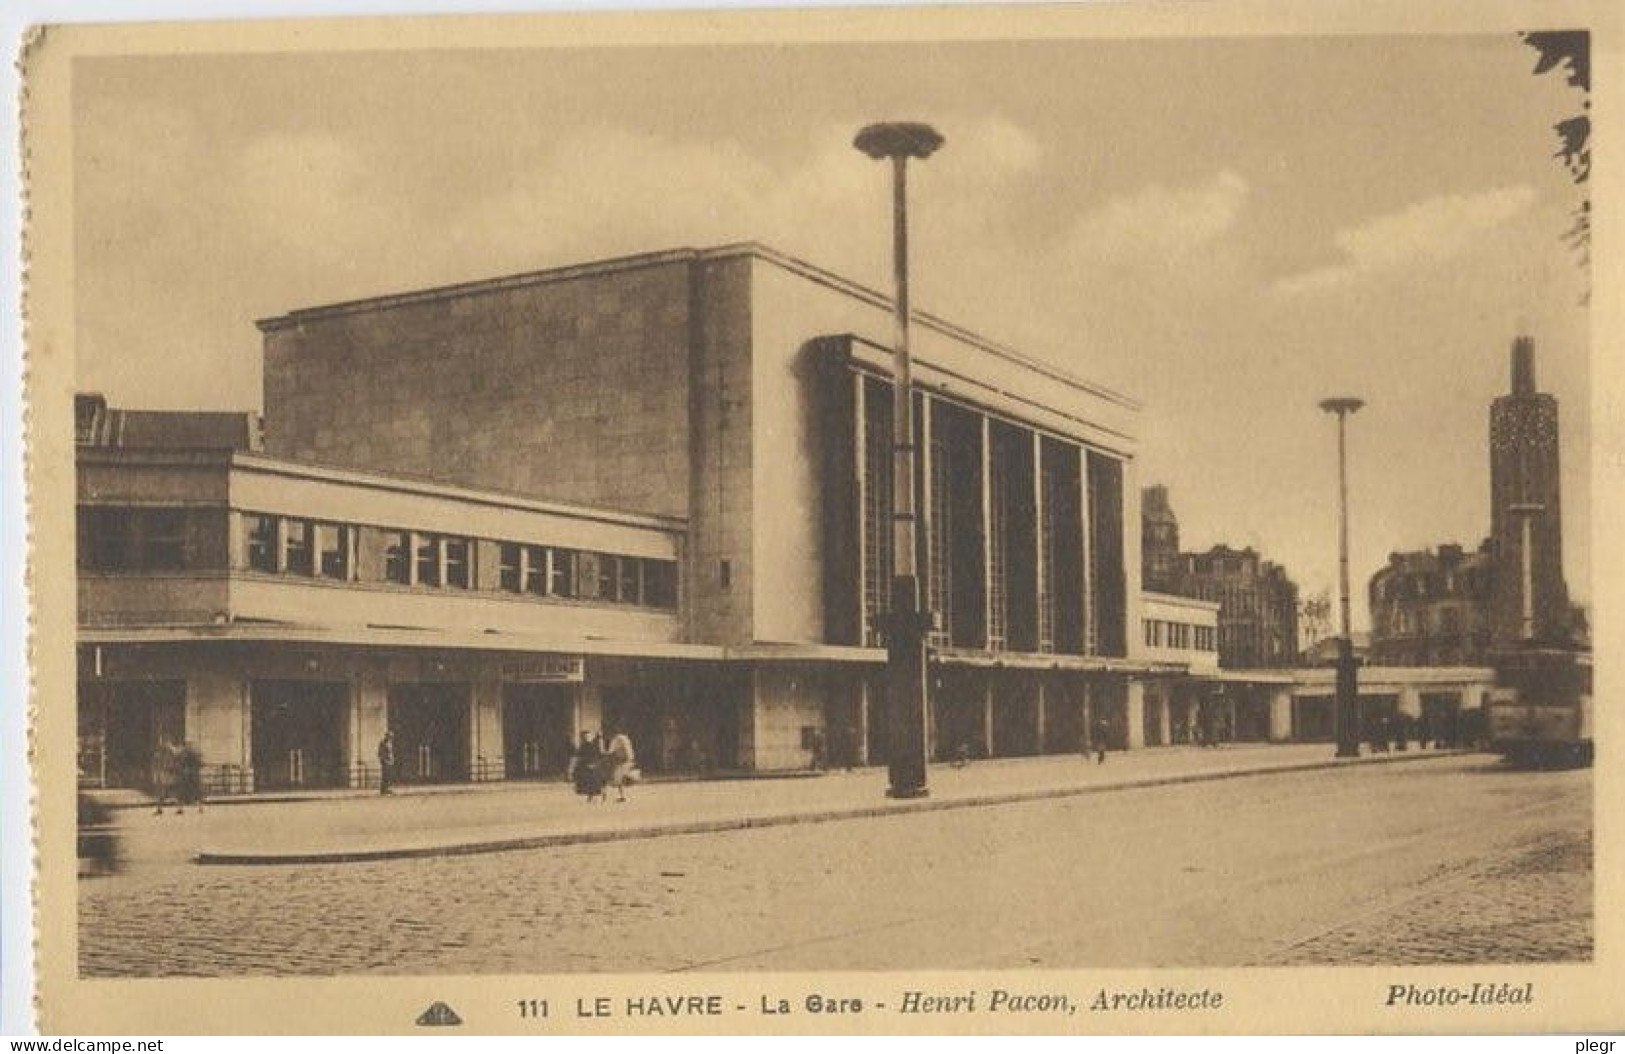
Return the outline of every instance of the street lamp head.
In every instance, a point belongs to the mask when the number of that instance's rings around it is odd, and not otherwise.
[[[945,143],[943,136],[927,124],[907,122],[887,122],[866,126],[855,137],[853,145],[872,159],[901,158],[926,159]]]
[[[1334,397],[1322,400],[1319,404],[1320,408],[1324,411],[1341,415],[1352,413],[1357,411],[1363,407],[1364,403],[1362,399],[1355,397]]]

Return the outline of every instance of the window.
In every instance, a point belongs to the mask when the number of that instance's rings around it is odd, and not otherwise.
[[[524,551],[524,592],[543,597],[548,594],[550,550],[540,546],[525,546]]]
[[[1144,642],[1147,647],[1155,646],[1154,624],[1153,620],[1143,620],[1143,624]]]
[[[524,548],[516,543],[501,543],[499,547],[499,588],[504,591],[516,593],[521,592],[524,585]]]
[[[420,534],[415,536],[415,572],[414,583],[420,585],[438,586],[442,583],[441,566],[441,548],[439,544],[440,539],[436,535]]]
[[[558,549],[548,549],[547,553],[548,557],[548,595],[565,598],[576,596],[576,553],[570,550]]]
[[[464,538],[450,538],[439,540],[443,551],[444,585],[467,589],[471,584],[470,542]]]
[[[391,532],[386,535],[385,556],[385,577],[387,581],[398,584],[410,584],[412,580],[411,571],[411,536],[409,532]]]
[[[186,545],[187,519],[185,509],[143,509],[139,518],[142,537],[140,566],[145,569],[179,569],[186,566]]]
[[[283,522],[283,540],[285,556],[284,569],[289,573],[304,575],[312,575],[315,544],[315,525],[309,521],[286,519]]]
[[[80,506],[77,514],[78,566],[91,570],[119,570],[128,568],[131,537],[132,509]]]
[[[595,595],[600,599],[612,601],[617,599],[617,585],[619,577],[620,557],[604,554],[597,554],[597,590]]]
[[[316,548],[318,573],[323,577],[343,581],[349,580],[351,563],[351,529],[347,525],[321,524],[316,526]]]
[[[617,560],[619,567],[619,586],[617,599],[623,603],[637,604],[641,602],[642,596],[640,572],[642,561],[631,557],[622,557]]]
[[[262,572],[273,573],[277,570],[276,547],[277,518],[267,515],[250,513],[243,516],[245,542],[247,547],[246,560],[249,569]]]

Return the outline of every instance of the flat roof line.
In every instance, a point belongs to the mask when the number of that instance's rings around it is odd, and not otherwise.
[[[666,264],[748,257],[762,260],[877,306],[892,309],[893,298],[861,283],[757,241],[745,241],[712,247],[668,249],[515,274],[314,306],[256,320],[255,324],[263,333],[285,328],[310,320],[492,292],[642,269]],[[1085,380],[1044,360],[1038,359],[931,313],[915,309],[911,313],[912,321],[1060,382],[1134,410],[1142,409],[1142,403],[1130,396]]]

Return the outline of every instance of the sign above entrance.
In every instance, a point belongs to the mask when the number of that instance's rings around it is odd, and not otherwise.
[[[584,658],[580,656],[556,655],[544,655],[504,664],[503,679],[512,682],[564,682],[575,683],[584,681]]]

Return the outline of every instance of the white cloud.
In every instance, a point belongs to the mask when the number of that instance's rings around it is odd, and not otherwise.
[[[1114,198],[1079,220],[1074,230],[1074,249],[1082,254],[1115,262],[1131,259],[1161,260],[1183,256],[1213,242],[1234,227],[1251,194],[1247,181],[1234,171],[1223,170],[1201,184],[1174,188],[1155,183],[1131,194]]]
[[[866,159],[851,146],[856,124],[832,125],[808,135],[805,151],[772,157],[757,155],[730,141],[694,142],[605,126],[565,137],[504,190],[458,207],[450,222],[459,240],[480,246],[484,267],[541,265],[651,249],[758,240],[860,279],[883,277],[889,246],[890,177],[885,167]],[[1042,160],[1036,140],[1025,130],[998,116],[940,118],[954,133],[938,158],[910,167],[911,203],[931,216],[928,234],[938,244],[961,244],[1002,223],[1013,182],[1029,175]]]
[[[1337,287],[1367,275],[1396,270],[1415,262],[1440,261],[1452,258],[1471,246],[1480,236],[1527,210],[1537,197],[1533,188],[1522,185],[1498,188],[1473,195],[1441,195],[1422,200],[1402,210],[1377,217],[1361,225],[1339,230],[1333,238],[1344,258],[1341,262],[1283,278],[1275,284],[1276,291],[1291,294]]]

